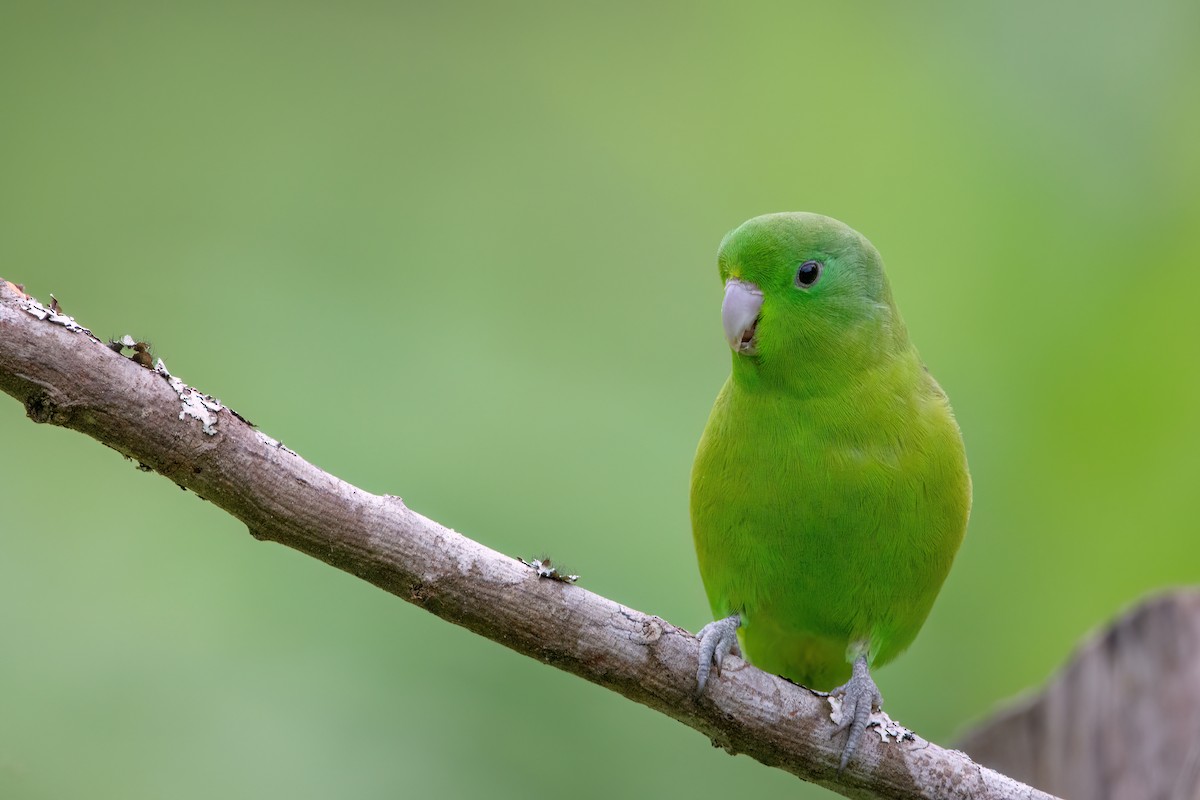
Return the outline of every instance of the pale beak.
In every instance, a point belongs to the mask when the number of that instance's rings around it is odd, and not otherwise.
[[[763,301],[763,291],[755,284],[731,277],[726,283],[724,299],[722,305],[722,319],[725,336],[730,346],[736,353],[748,355],[756,354],[755,334],[759,315]]]

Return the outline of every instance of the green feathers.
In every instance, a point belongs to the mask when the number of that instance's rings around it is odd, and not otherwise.
[[[691,515],[700,570],[715,616],[740,615],[742,648],[753,664],[814,688],[829,689],[850,677],[850,661],[864,654],[872,667],[890,661],[912,641],[927,615],[965,532],[970,500],[970,485],[961,437],[944,393],[922,365],[892,299],[880,255],[864,237],[836,220],[814,214],[788,213],[753,218],[725,236],[718,255],[720,274],[726,288],[721,317],[733,352],[732,374],[718,396],[698,450],[692,476]]]

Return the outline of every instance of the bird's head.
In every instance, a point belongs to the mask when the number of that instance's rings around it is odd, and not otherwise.
[[[718,263],[725,290],[722,312],[723,329],[734,354],[734,377],[757,382],[819,385],[835,377],[852,378],[856,371],[907,345],[907,334],[894,305],[879,254],[867,239],[838,220],[812,213],[792,212],[763,215],[749,220],[726,235],[719,248]]]

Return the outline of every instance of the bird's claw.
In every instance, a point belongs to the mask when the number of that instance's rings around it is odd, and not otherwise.
[[[846,684],[833,690],[830,695],[842,696],[841,720],[831,737],[848,730],[847,740],[843,750],[837,774],[842,773],[858,748],[868,724],[871,714],[882,706],[882,697],[877,686],[871,677],[865,655],[860,657],[854,662],[852,677]]]
[[[704,626],[698,634],[700,641],[700,650],[698,666],[696,696],[702,694],[714,667],[718,676],[725,656],[731,654],[741,656],[737,636],[737,630],[741,624],[740,616],[736,614],[723,619],[711,622]]]

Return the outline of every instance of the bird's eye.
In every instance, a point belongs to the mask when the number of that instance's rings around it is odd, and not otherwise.
[[[810,288],[817,282],[821,275],[823,270],[823,263],[813,260],[802,262],[798,267],[795,279],[795,283],[799,288],[804,289]]]

